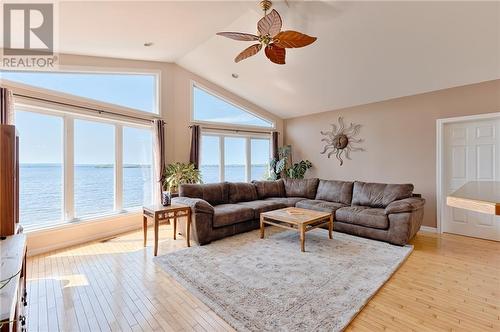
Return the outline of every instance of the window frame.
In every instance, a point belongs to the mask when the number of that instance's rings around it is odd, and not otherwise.
[[[70,100],[74,105],[88,106],[120,114],[138,117],[149,120],[162,117],[163,115],[161,104],[162,101],[160,97],[161,87],[161,70],[137,69],[126,69],[98,67],[86,68],[78,66],[60,66],[64,69],[49,71],[46,72],[53,73],[97,74],[136,75],[149,75],[155,77],[155,88],[153,92],[153,102],[154,112],[147,112],[140,110],[93,99],[74,95],[67,93],[38,87],[1,78],[2,84],[10,88],[15,91],[22,91],[34,97],[47,96],[57,100]],[[19,72],[19,70],[13,70],[1,69],[4,71]]]
[[[252,164],[251,155],[251,139],[265,139],[269,140],[269,155],[271,158],[271,135],[268,133],[257,134],[257,133],[243,133],[233,132],[235,133],[206,129],[202,128],[201,133],[201,137],[206,136],[212,136],[219,137],[219,182],[223,182],[227,180],[225,180],[225,138],[230,137],[245,138],[245,178],[244,182],[250,183],[252,181],[251,176],[251,168]],[[202,156],[202,144],[200,144],[200,156]],[[202,158],[200,161],[200,167],[204,166]]]
[[[236,127],[243,128],[250,128],[263,130],[267,130],[267,131],[276,129],[276,121],[272,119],[265,117],[260,114],[241,105],[227,98],[207,87],[193,80],[190,80],[190,119],[191,123],[195,124],[208,125],[215,125],[222,128]],[[271,123],[270,127],[254,125],[233,124],[229,123],[209,121],[197,120],[194,117],[194,88],[197,88],[235,107],[260,119]]]
[[[58,117],[62,119],[62,141],[63,145],[62,172],[62,214],[59,219],[52,222],[46,222],[29,226],[25,226],[28,231],[54,227],[55,226],[89,221],[101,219],[111,216],[140,212],[141,206],[124,208],[123,204],[123,127],[129,127],[149,130],[153,134],[153,126],[140,123],[75,113],[58,109],[53,109],[52,105],[44,107],[15,102],[15,112],[20,111]],[[75,148],[74,150],[75,131],[74,124],[75,120],[82,120],[110,124],[114,126],[115,137],[114,190],[114,208],[112,212],[96,214],[91,216],[78,218],[75,215],[75,196],[74,187],[75,171],[74,166]],[[154,198],[154,163],[151,159],[151,197]],[[152,154],[153,157],[153,146],[151,146]]]

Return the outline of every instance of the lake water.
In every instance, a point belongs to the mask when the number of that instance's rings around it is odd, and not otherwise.
[[[63,210],[63,174],[61,165],[20,165],[20,220],[23,225],[45,224],[62,220]],[[75,166],[74,179],[75,183],[74,187],[75,217],[79,218],[90,217],[97,214],[112,213],[114,209],[114,168],[91,165]],[[145,203],[151,202],[152,192],[151,168],[146,166],[138,166],[130,167],[123,168],[123,205],[124,209],[142,206]]]
[[[63,171],[61,165],[23,164],[20,168],[20,219],[22,224],[26,226],[55,223],[63,219]],[[114,168],[95,165],[77,165],[74,171],[74,202],[76,218],[84,218],[107,213],[112,213],[114,209]],[[127,209],[139,207],[152,201],[152,183],[151,168],[147,166],[126,166],[123,170],[123,208]],[[245,165],[229,165],[224,168],[226,181],[245,181]],[[219,167],[214,165],[205,165],[200,168],[205,183],[219,182]],[[251,179],[259,180],[264,178],[267,173],[267,165],[251,165]]]

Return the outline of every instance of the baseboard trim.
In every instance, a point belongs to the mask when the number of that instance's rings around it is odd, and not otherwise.
[[[69,247],[90,242],[114,236],[136,230],[141,228],[142,225],[133,224],[125,227],[118,228],[108,232],[100,233],[85,237],[73,240],[62,242],[48,246],[38,248],[30,250],[28,245],[27,257],[34,256],[52,251]]]
[[[422,226],[420,227],[420,231],[423,231],[432,233],[436,233],[438,232],[436,227]]]

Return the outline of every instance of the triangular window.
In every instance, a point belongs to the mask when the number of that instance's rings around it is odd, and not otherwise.
[[[271,128],[275,125],[270,121],[257,116],[215,95],[210,93],[205,90],[193,85],[193,120],[200,122],[207,122],[223,124],[230,124],[244,126],[251,126]]]

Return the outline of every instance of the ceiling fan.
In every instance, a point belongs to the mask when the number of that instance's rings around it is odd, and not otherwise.
[[[300,48],[312,44],[317,38],[292,30],[281,31],[282,25],[282,20],[278,12],[274,8],[268,15],[267,12],[272,6],[272,2],[268,0],[262,0],[260,5],[264,12],[264,17],[258,21],[257,25],[258,35],[235,32],[219,32],[217,35],[240,41],[258,41],[259,43],[250,46],[237,55],[234,61],[237,63],[256,54],[265,46],[265,54],[270,61],[277,64],[285,64],[286,48]]]

